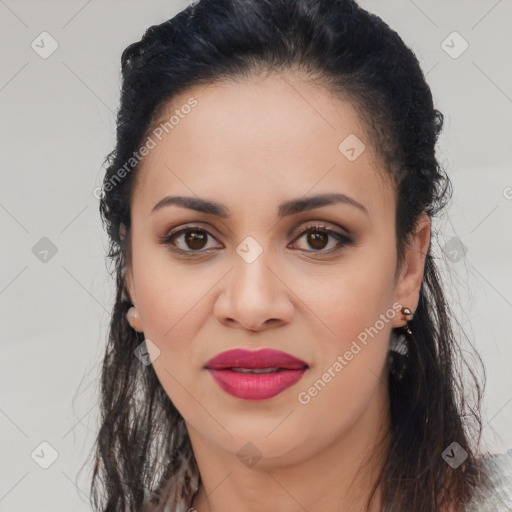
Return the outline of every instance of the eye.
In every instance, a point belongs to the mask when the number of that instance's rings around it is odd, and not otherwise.
[[[307,226],[300,231],[295,240],[298,240],[302,238],[306,238],[306,243],[313,248],[313,251],[306,249],[309,252],[329,253],[338,251],[344,247],[352,244],[353,240],[349,237],[336,231],[329,229],[326,224],[319,224],[321,225]],[[328,250],[324,250],[329,244],[329,237],[338,242]]]
[[[186,226],[176,230],[172,231],[161,240],[160,243],[171,246],[170,249],[175,252],[180,253],[193,253],[186,255],[195,256],[209,251],[213,248],[205,248],[209,237],[214,238],[208,231],[197,226]]]

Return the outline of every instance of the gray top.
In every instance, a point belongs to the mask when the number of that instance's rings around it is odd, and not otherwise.
[[[466,508],[465,512],[512,512],[512,449],[503,454],[484,455],[482,459],[487,467],[490,481],[489,486],[479,489],[472,501]],[[190,469],[190,461],[187,459],[160,492],[158,503],[148,504],[143,508],[144,512],[189,512],[194,495],[198,488],[198,483],[196,479],[186,479],[185,476]],[[188,480],[189,486],[183,486],[183,482]]]
[[[489,469],[489,474],[491,482],[490,486],[486,488],[480,489],[470,505],[466,508],[466,512],[499,512],[512,511],[512,448],[504,454],[488,455],[484,456],[483,460]]]

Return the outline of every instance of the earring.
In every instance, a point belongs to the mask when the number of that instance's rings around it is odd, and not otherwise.
[[[412,332],[408,324],[409,321],[412,320],[413,316],[414,316],[410,309],[404,306],[401,310],[402,315],[402,320],[404,320],[407,322],[405,326],[402,327],[404,327],[407,334],[411,335],[413,333]]]
[[[135,306],[131,306],[128,310],[126,314],[126,318],[131,327],[134,328],[133,325],[135,322],[139,320],[139,313]]]
[[[407,345],[407,341],[406,337],[404,333],[397,334],[393,329],[392,331],[390,341],[390,351],[396,352],[402,355],[406,355],[408,350]],[[402,307],[401,311],[402,315],[402,320],[406,320],[406,325],[402,326],[408,335],[412,335],[412,331],[407,323],[413,318],[413,314],[410,309],[406,307]]]

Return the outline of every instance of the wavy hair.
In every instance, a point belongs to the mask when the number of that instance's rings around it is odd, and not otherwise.
[[[95,511],[187,510],[201,480],[183,419],[159,383],[152,365],[142,365],[133,352],[145,340],[127,324],[126,314],[131,304],[125,288],[124,269],[131,256],[130,235],[130,199],[140,163],[132,158],[165,113],[165,108],[174,97],[192,87],[229,79],[243,80],[256,75],[294,71],[354,104],[367,131],[367,140],[396,193],[397,274],[404,259],[406,248],[420,214],[425,211],[431,219],[444,209],[453,194],[450,181],[436,157],[436,143],[443,124],[443,114],[434,108],[431,92],[415,55],[386,23],[350,0],[199,0],[165,22],[148,28],[139,42],[132,43],[122,52],[122,87],[117,119],[116,147],[103,162],[108,162],[100,202],[100,214],[109,238],[108,258],[112,261],[116,292],[101,375],[101,424],[95,444],[95,463],[91,486]],[[383,487],[384,510],[398,512],[462,511],[478,484],[486,479],[477,451],[482,432],[481,401],[483,388],[478,375],[464,359],[459,338],[454,331],[455,318],[446,301],[431,243],[426,258],[419,303],[410,325],[414,335],[407,335],[408,353],[389,352],[388,371],[391,420],[390,442],[382,470],[367,503],[368,509],[379,482]],[[455,471],[442,459],[442,452],[454,441],[469,454],[462,466]],[[465,373],[467,369],[472,393],[470,402]]]

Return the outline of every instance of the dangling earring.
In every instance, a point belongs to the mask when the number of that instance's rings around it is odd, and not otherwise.
[[[397,334],[394,329],[392,331],[390,341],[390,351],[396,352],[402,355],[406,355],[408,350],[407,344],[407,340],[404,332]],[[407,323],[403,326],[402,327],[409,336],[412,335],[412,331],[409,326],[408,323],[413,318],[413,314],[410,309],[406,307],[402,307],[401,311],[402,315],[402,320],[406,320]]]
[[[403,313],[402,320],[406,320],[406,322],[407,322],[405,326],[403,326],[408,335],[412,335],[412,332],[408,324],[409,321],[413,319],[413,314],[409,308],[405,307],[404,306],[401,310],[402,315]]]

